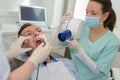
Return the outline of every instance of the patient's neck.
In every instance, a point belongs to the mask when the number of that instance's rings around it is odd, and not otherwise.
[[[51,61],[50,56],[48,56],[46,60],[45,61],[45,62],[50,63]]]

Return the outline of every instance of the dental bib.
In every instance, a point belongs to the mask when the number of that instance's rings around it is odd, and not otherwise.
[[[37,80],[41,79],[39,80],[75,80],[75,79],[69,72],[69,71],[63,63],[62,61],[58,61],[60,62],[49,63],[45,66],[47,66],[47,71],[46,68],[41,68],[39,71],[39,79]],[[46,74],[45,75],[45,73],[46,73]]]

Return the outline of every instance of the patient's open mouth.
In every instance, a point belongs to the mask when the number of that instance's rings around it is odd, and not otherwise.
[[[43,41],[43,39],[38,39],[40,40],[36,40],[36,44],[37,46],[40,45]]]

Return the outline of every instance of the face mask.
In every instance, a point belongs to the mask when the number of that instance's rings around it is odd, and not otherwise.
[[[87,27],[92,28],[96,28],[100,25],[99,21],[99,17],[87,17],[86,15],[85,19],[85,23]]]

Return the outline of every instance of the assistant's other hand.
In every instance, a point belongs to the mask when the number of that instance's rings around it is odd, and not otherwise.
[[[20,36],[15,43],[12,44],[10,48],[6,53],[7,54],[7,58],[10,59],[18,56],[22,54],[31,50],[33,49],[31,48],[22,48],[22,46],[25,40],[30,39],[32,37],[28,37]]]

